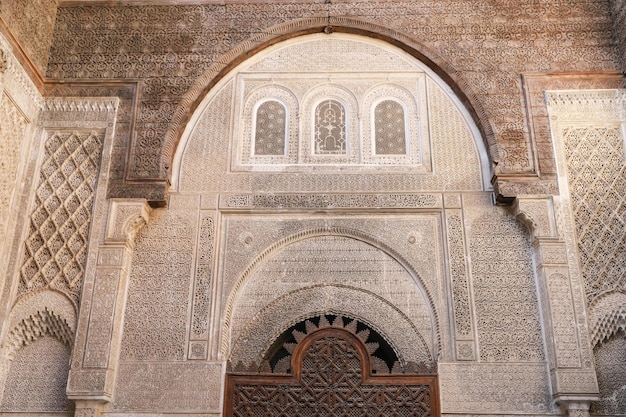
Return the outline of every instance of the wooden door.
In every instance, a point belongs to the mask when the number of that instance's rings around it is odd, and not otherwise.
[[[427,417],[439,415],[438,404],[437,375],[372,375],[367,348],[359,338],[344,329],[324,328],[310,334],[296,346],[292,358],[292,375],[227,373],[224,415],[228,417],[409,417]]]

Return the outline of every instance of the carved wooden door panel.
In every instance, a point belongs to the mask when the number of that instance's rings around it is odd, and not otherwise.
[[[439,415],[436,376],[400,375],[371,375],[367,347],[355,336],[341,329],[322,329],[311,334],[297,346],[292,357],[293,375],[257,374],[227,374],[224,416],[231,417],[364,417],[427,417]]]

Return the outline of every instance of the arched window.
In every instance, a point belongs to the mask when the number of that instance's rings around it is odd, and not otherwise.
[[[339,101],[330,99],[317,104],[315,111],[314,153],[320,155],[334,154],[339,155],[346,154],[347,148],[346,119],[346,112],[344,107]]]
[[[406,119],[404,107],[398,102],[394,100],[384,100],[376,105],[374,112],[375,148],[375,154],[380,155],[406,155],[407,151],[406,138]]]
[[[285,155],[287,132],[287,112],[285,106],[277,100],[268,100],[259,105],[256,112],[254,152],[255,155],[276,155],[278,156]]]

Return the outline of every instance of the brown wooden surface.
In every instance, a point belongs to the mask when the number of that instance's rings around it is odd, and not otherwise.
[[[439,399],[436,375],[372,375],[367,348],[360,339],[345,330],[336,328],[325,328],[312,333],[299,343],[292,356],[292,375],[231,373],[226,375],[226,391],[224,410],[224,417],[295,416],[350,416],[354,415],[387,417],[400,416],[439,416]]]

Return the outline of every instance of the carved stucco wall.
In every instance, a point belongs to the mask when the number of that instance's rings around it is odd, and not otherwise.
[[[445,86],[437,77],[400,50],[386,46],[382,43],[348,35],[336,34],[331,36],[313,35],[272,47],[238,69],[242,73],[248,71],[275,79],[268,85],[291,91],[297,104],[294,110],[299,124],[295,128],[301,142],[306,142],[311,136],[303,122],[312,111],[304,106],[311,97],[323,96],[324,88],[339,86],[353,95],[356,107],[350,116],[350,122],[355,128],[352,136],[359,137],[364,124],[362,114],[369,112],[367,95],[372,89],[389,84],[404,86],[418,96],[420,112],[409,116],[418,118],[423,164],[402,166],[399,158],[375,169],[359,164],[348,164],[341,168],[331,161],[317,164],[307,162],[300,148],[299,163],[249,165],[247,171],[239,172],[240,156],[250,141],[245,140],[246,131],[233,121],[242,119],[245,125],[251,125],[254,119],[242,109],[243,104],[233,106],[233,97],[255,98],[253,91],[266,83],[252,79],[246,83],[230,75],[205,99],[180,144],[172,169],[173,187],[182,192],[249,192],[253,191],[312,192],[364,191],[369,192],[428,190],[481,190],[489,186],[486,180],[489,169],[485,152],[481,145],[477,130],[469,124],[459,102],[454,102],[444,90]],[[350,50],[355,56],[338,67],[332,57]],[[345,74],[360,73],[362,80],[333,74],[335,70]],[[290,58],[308,56],[314,64],[308,65],[301,59]],[[195,163],[198,158],[212,161],[208,166]],[[295,181],[285,172],[298,172],[299,181]],[[379,74],[384,71],[391,73],[386,78]],[[224,143],[226,137],[234,137],[230,143]],[[366,141],[364,137],[358,145],[363,148]],[[379,175],[384,168],[385,175]]]
[[[141,87],[136,117],[136,136],[131,143],[131,156],[127,172],[129,178],[164,178],[170,156],[161,157],[168,134],[167,152],[171,154],[177,132],[167,130],[182,128],[184,115],[214,75],[236,56],[279,33],[288,33],[300,25],[322,28],[326,22],[327,6],[322,3],[228,3],[224,4],[143,6],[137,5],[63,5],[59,9],[47,75],[50,79],[68,80],[139,79]],[[390,37],[401,38],[418,49],[448,72],[466,93],[482,120],[482,126],[490,143],[490,152],[500,171],[505,173],[532,172],[536,169],[525,121],[519,74],[573,71],[615,71],[619,69],[619,55],[612,35],[608,1],[566,2],[544,0],[527,4],[512,0],[501,2],[455,2],[453,7],[441,0],[383,3],[353,2],[334,2],[329,8],[335,27],[360,25],[350,19],[382,25],[371,30],[388,31]],[[112,182],[111,195],[129,195],[133,192],[121,180]],[[554,182],[534,183],[534,192],[555,191]],[[548,163],[541,173],[549,178],[554,172]],[[200,85],[190,88],[201,74],[208,74]],[[550,161],[550,147],[542,150],[542,157]],[[244,44],[256,36],[259,40]]]
[[[174,180],[168,207],[154,211],[149,224],[139,233],[132,262],[118,375],[111,409],[115,416],[134,412],[155,413],[165,411],[218,413],[222,390],[220,375],[229,360],[233,366],[257,364],[277,336],[301,319],[329,312],[353,317],[379,330],[407,362],[439,361],[445,412],[506,413],[552,413],[552,409],[528,232],[505,208],[495,208],[483,177],[485,156],[475,129],[443,84],[399,50],[365,38],[340,35],[305,38],[269,49],[224,79],[205,99],[191,121],[174,162]],[[354,42],[350,50],[373,47],[372,59],[391,56],[411,64],[401,71],[417,73],[424,81],[411,87],[426,93],[422,103],[429,111],[419,115],[430,135],[425,140],[431,152],[431,167],[408,170],[400,164],[381,167],[343,164],[253,164],[246,169],[238,167],[244,128],[233,129],[235,122],[253,123],[238,113],[246,98],[268,82],[267,71],[303,69],[297,51],[321,39],[332,46],[334,40]],[[296,101],[320,81],[295,76],[296,81],[281,81],[281,88],[292,90]],[[343,82],[360,106],[365,102],[359,80]],[[237,72],[251,78],[262,73],[259,81],[247,90]],[[316,47],[319,66],[336,59],[331,53],[325,59]],[[359,62],[345,61],[342,65],[356,73]],[[378,69],[393,72],[385,58]],[[298,129],[301,141],[307,136]]]
[[[268,347],[285,330],[302,319],[301,315],[327,311],[359,317],[388,335],[395,342],[404,361],[431,366],[440,351],[440,331],[432,295],[438,293],[440,284],[434,277],[441,276],[440,268],[436,263],[442,249],[435,244],[429,251],[424,242],[437,242],[438,225],[435,218],[425,216],[409,218],[375,218],[367,216],[358,220],[335,218],[330,222],[317,220],[301,221],[237,219],[227,219],[233,237],[226,244],[227,250],[239,246],[237,236],[244,235],[252,239],[246,247],[254,254],[254,247],[268,245],[261,236],[273,235],[275,241],[282,241],[246,280],[234,301],[230,332],[233,345],[230,358],[233,363],[260,363],[260,346]],[[421,272],[427,279],[423,280],[418,276],[412,276],[401,262],[416,264],[414,253],[421,253]],[[386,253],[387,245],[400,241],[405,241],[398,253]],[[421,236],[420,242],[409,243],[406,230]],[[380,242],[366,240],[366,229],[370,236],[376,236]],[[227,295],[231,286],[227,281],[224,286]],[[380,227],[381,222],[387,222],[385,233]],[[412,256],[405,261],[399,253]],[[277,228],[283,236],[270,232]],[[229,263],[236,271],[241,267],[233,264]]]
[[[0,126],[0,232],[7,241],[13,242],[14,246],[19,244],[20,229],[18,225],[22,216],[18,214],[25,209],[28,198],[22,194],[29,192],[24,180],[29,174],[27,170],[30,153],[38,151],[37,142],[33,143],[34,130],[33,125],[43,104],[43,99],[16,59],[9,44],[4,37],[0,35],[0,107],[2,122]],[[15,256],[14,248],[3,244],[0,250],[0,274],[5,275],[11,261]]]
[[[626,1],[622,0],[610,0],[611,8],[611,12],[613,20],[613,25],[615,36],[619,44],[619,48],[621,52],[622,70],[626,72]]]
[[[626,102],[624,90],[589,90],[585,91],[556,91],[546,93],[556,152],[562,192],[563,211],[574,220],[576,242],[572,242],[577,251],[589,309],[589,323],[600,390],[601,400],[593,405],[592,411],[602,415],[626,414],[626,398],[624,381],[619,375],[619,370],[625,366],[623,351],[623,332],[626,325],[624,306],[626,301],[626,271],[624,264],[626,233],[623,214],[626,206],[623,196],[626,181],[624,167],[624,146],[626,123]]]
[[[23,147],[29,154],[18,171],[7,171],[14,176],[15,190],[21,192],[22,200],[13,200],[9,208],[20,213],[6,213],[11,227],[6,236],[15,245],[3,245],[3,250],[10,251],[11,257],[4,271],[2,301],[3,327],[0,372],[3,388],[0,410],[4,413],[18,412],[37,413],[57,412],[66,415],[74,408],[65,393],[70,356],[77,322],[77,311],[87,260],[88,246],[95,244],[88,234],[95,215],[102,212],[105,190],[105,175],[101,175],[100,166],[108,168],[110,160],[110,145],[117,100],[79,99],[44,101],[38,98],[41,112],[31,113],[32,120],[37,120],[36,129],[26,129],[21,139]],[[19,103],[29,91],[23,84],[5,86],[5,96],[11,94],[11,88],[20,87],[20,96],[12,103]],[[22,107],[23,114],[28,114],[29,107]],[[42,140],[31,142],[36,136]],[[13,139],[9,136],[7,141],[9,145]]]
[[[228,306],[229,288],[273,241],[312,228],[360,226],[341,217],[353,210],[403,210],[444,214],[435,234],[414,226],[408,234],[403,222],[371,219],[373,234],[388,234],[396,251],[441,232],[441,248],[420,244],[420,251],[435,251],[408,263],[431,291],[440,316],[444,413],[552,413],[527,232],[503,209],[493,208],[479,171],[479,158],[461,114],[449,103],[445,88],[429,80],[426,85],[435,176],[400,173],[376,176],[361,172],[350,177],[322,173],[288,176],[277,173],[231,173],[232,156],[222,140],[233,135],[230,107],[238,90],[235,82],[222,82],[190,135],[176,188],[168,209],[156,211],[153,226],[141,232],[134,257],[116,397],[111,407],[115,414],[167,410],[220,413],[222,365],[228,353],[222,317]],[[220,60],[233,46],[263,32],[278,23],[288,33],[291,20],[303,16],[326,17],[323,3],[297,4],[229,3],[225,4],[150,6],[62,6],[47,76],[76,83],[49,85],[49,95],[120,95],[121,111],[113,148],[105,152],[104,167],[112,153],[111,195],[152,193],[149,184],[131,190],[119,188],[126,173],[131,178],[164,177],[168,158],[160,158],[183,100],[201,93],[190,86],[203,74],[206,80],[239,52]],[[344,15],[392,26],[439,64],[460,84],[482,118],[496,169],[505,173],[530,172],[537,168],[526,133],[519,72],[616,71],[620,55],[609,31],[609,7],[617,18],[616,36],[620,39],[623,2],[588,1],[572,4],[548,0],[531,4],[456,2],[454,11],[442,2],[397,2],[383,7],[365,2],[331,4],[334,23],[350,25],[335,16]],[[617,162],[624,130],[599,124],[571,127],[554,135],[566,137],[568,180],[592,191],[614,187],[604,196],[569,193],[590,306],[591,331],[603,400],[594,407],[599,414],[623,412],[623,381],[609,372],[623,367],[624,292],[620,258],[623,172]],[[65,373],[67,328],[74,329],[76,294],[55,275],[55,291],[21,291],[27,302],[18,302],[11,314],[9,330],[23,332],[3,347],[15,349],[14,362],[3,364],[3,376],[14,382],[37,372],[30,357],[50,358],[51,376]],[[2,199],[19,191],[10,179],[27,171],[22,162],[15,164],[17,137],[35,117],[37,107],[15,93],[17,85],[30,93],[33,86],[13,71],[3,71],[2,113],[11,121],[7,144]],[[82,123],[70,101],[50,108],[42,120],[54,125],[43,138],[77,137],[93,135],[88,129],[108,119]],[[253,231],[240,233],[226,226],[224,214],[240,219],[257,210],[258,217],[280,209],[305,218],[313,211],[339,210],[322,220],[305,219],[258,229],[256,221],[240,220]],[[69,406],[61,398],[63,380],[40,390],[48,411]],[[521,321],[502,303],[492,301],[498,292],[515,286],[515,301],[527,318]],[[71,267],[81,248],[65,263],[61,247],[37,268]],[[95,214],[96,236],[103,236],[104,187],[99,187]],[[548,177],[556,173],[551,164],[551,146],[544,144],[538,159]],[[42,65],[45,37],[34,40],[21,36]],[[596,167],[601,176],[577,175],[587,168],[580,158],[609,161]],[[3,399],[3,410],[25,408],[13,391]],[[604,257],[619,261],[603,263],[600,275],[591,274],[594,260]],[[45,32],[52,13],[44,13],[32,22]],[[597,101],[608,110],[623,106],[609,97]],[[546,181],[532,190],[556,193],[554,184]],[[592,202],[613,210],[585,214]],[[3,50],[1,64],[12,70],[12,55]],[[4,2],[15,16],[24,12],[16,2]],[[34,252],[58,242],[53,233]],[[33,192],[33,210],[47,202]],[[10,306],[10,288],[4,286],[3,305]],[[233,248],[227,260],[220,256],[226,244]],[[48,207],[45,215],[53,220],[58,207]],[[31,244],[46,228],[35,227]],[[279,190],[290,194],[266,196],[263,192]],[[596,110],[582,112],[584,118],[597,116]],[[25,248],[14,232],[15,248]],[[59,230],[67,223],[49,220]],[[127,150],[131,150],[129,167],[124,163]],[[161,333],[152,324],[166,322]],[[51,11],[50,3],[41,3],[41,10]],[[337,291],[328,296],[350,298]],[[45,306],[56,307],[49,317]],[[82,315],[83,329],[90,318]]]
[[[24,51],[39,73],[44,74],[46,70],[54,26],[57,9],[58,0],[34,0],[27,2],[16,0],[8,0],[0,3],[0,18],[10,33],[17,41],[19,45]]]

